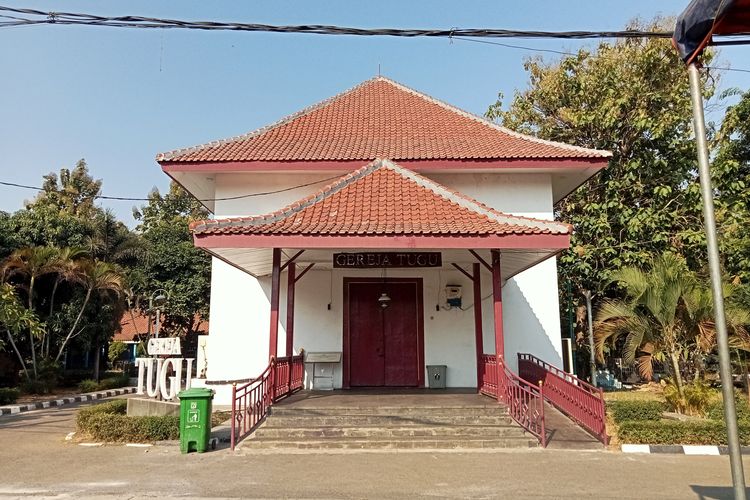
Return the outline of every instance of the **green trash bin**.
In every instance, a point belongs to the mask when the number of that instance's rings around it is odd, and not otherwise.
[[[180,405],[180,449],[183,454],[193,451],[200,453],[204,452],[209,448],[211,428],[211,421],[213,390],[204,388],[192,388],[179,393]]]

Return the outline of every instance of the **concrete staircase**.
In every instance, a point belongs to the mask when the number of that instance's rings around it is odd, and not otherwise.
[[[242,449],[427,449],[526,448],[539,446],[537,440],[528,434],[510,418],[505,408],[490,401],[487,405],[447,406],[394,406],[390,407],[358,406],[312,406],[276,405],[272,407],[266,421],[252,434],[240,444]]]

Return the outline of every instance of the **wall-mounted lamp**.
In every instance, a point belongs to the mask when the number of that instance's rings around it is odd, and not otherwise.
[[[386,292],[383,292],[379,298],[378,297],[378,302],[383,309],[387,308],[388,307],[391,300],[391,299]]]

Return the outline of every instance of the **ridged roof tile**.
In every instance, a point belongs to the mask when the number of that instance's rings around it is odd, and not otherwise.
[[[376,158],[389,158],[395,160],[425,160],[448,159],[456,160],[529,159],[600,159],[609,157],[611,153],[543,140],[513,132],[492,122],[449,105],[383,77],[375,77],[347,91],[292,115],[274,124],[242,136],[161,154],[156,158],[160,163],[179,162],[307,161],[370,160]]]
[[[570,234],[571,227],[565,224],[504,214],[387,160],[376,160],[342,178],[312,195],[271,214],[260,216],[198,221],[190,225],[195,235],[221,234],[286,235],[497,235],[524,234]]]

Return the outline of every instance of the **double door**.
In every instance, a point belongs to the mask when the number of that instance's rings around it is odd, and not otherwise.
[[[358,280],[351,278],[345,280],[345,294],[348,304],[346,308],[344,331],[348,371],[345,375],[345,386],[354,387],[417,387],[423,384],[423,337],[422,286],[421,279],[381,280]]]

